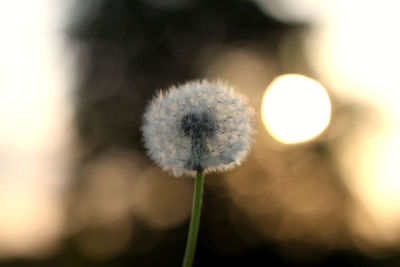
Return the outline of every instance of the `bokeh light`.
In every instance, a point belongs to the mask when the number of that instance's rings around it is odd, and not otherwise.
[[[283,143],[295,143],[307,141],[319,135],[328,125],[330,121],[331,109],[331,105],[329,97],[323,86],[317,82],[305,76],[294,74],[288,74],[277,77],[270,85],[267,89],[264,95],[262,107],[262,115],[264,124],[268,131],[274,138]]]

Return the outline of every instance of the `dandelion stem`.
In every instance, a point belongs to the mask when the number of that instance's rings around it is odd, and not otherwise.
[[[202,204],[202,199],[204,183],[204,176],[203,171],[198,170],[197,175],[195,181],[194,193],[192,206],[192,210],[190,224],[188,237],[186,245],[185,254],[183,263],[182,267],[191,267],[193,262],[195,251],[197,240],[200,221],[201,208]]]

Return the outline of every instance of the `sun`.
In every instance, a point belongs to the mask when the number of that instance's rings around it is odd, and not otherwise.
[[[304,142],[314,138],[323,132],[330,122],[331,112],[331,102],[328,94],[324,87],[316,81],[303,75],[293,74],[287,74],[279,76],[273,80],[266,90],[264,94],[262,105],[262,116],[264,124],[269,133],[278,141],[287,144]]]

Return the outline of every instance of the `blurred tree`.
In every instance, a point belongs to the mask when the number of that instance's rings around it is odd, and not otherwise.
[[[252,1],[234,0],[223,0],[219,1],[201,0],[184,1],[180,0],[169,1],[141,0],[131,1],[113,0],[111,1],[92,1],[96,8],[87,7],[83,15],[75,19],[71,27],[71,37],[82,49],[82,66],[79,85],[76,92],[77,122],[80,136],[91,149],[113,146],[124,146],[140,148],[141,136],[140,130],[141,118],[146,103],[157,89],[166,88],[175,83],[180,83],[190,79],[201,78],[197,72],[200,54],[205,48],[216,45],[244,44],[250,42],[256,42],[275,51],[280,39],[290,27],[263,14]],[[77,9],[82,4],[78,2]]]

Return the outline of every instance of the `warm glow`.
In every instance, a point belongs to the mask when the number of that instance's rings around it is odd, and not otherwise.
[[[307,141],[319,135],[328,125],[330,121],[331,105],[329,97],[323,86],[314,80],[304,76],[295,74],[289,74],[277,77],[270,85],[267,89],[264,95],[262,107],[262,115],[264,124],[268,131],[274,138],[283,143],[295,143]]]
[[[355,230],[374,242],[398,242],[400,235],[400,192],[399,167],[398,160],[400,156],[400,115],[398,75],[398,63],[400,59],[400,39],[395,26],[400,24],[400,19],[397,14],[398,6],[396,1],[385,1],[381,2],[356,0],[352,1],[341,0],[334,2],[334,6],[324,1],[320,1],[321,9],[321,19],[306,38],[309,58],[314,69],[318,71],[318,76],[333,87],[338,98],[354,103],[358,106],[363,106],[370,114],[357,120],[357,131],[350,131],[351,135],[345,142],[335,148],[338,152],[337,157],[341,162],[342,170],[346,175],[346,182],[351,190],[360,201],[360,207],[366,209],[366,213],[371,215],[375,230],[364,218],[356,220],[352,218]]]
[[[25,257],[35,257],[44,256],[54,250],[63,234],[64,218],[64,187],[67,181],[72,131],[70,122],[72,110],[68,96],[73,83],[72,64],[74,60],[63,38],[64,25],[63,18],[67,8],[62,1],[43,0],[45,1],[26,1],[21,9],[21,1],[0,1],[0,37],[1,41],[0,56],[0,214],[0,258]]]

